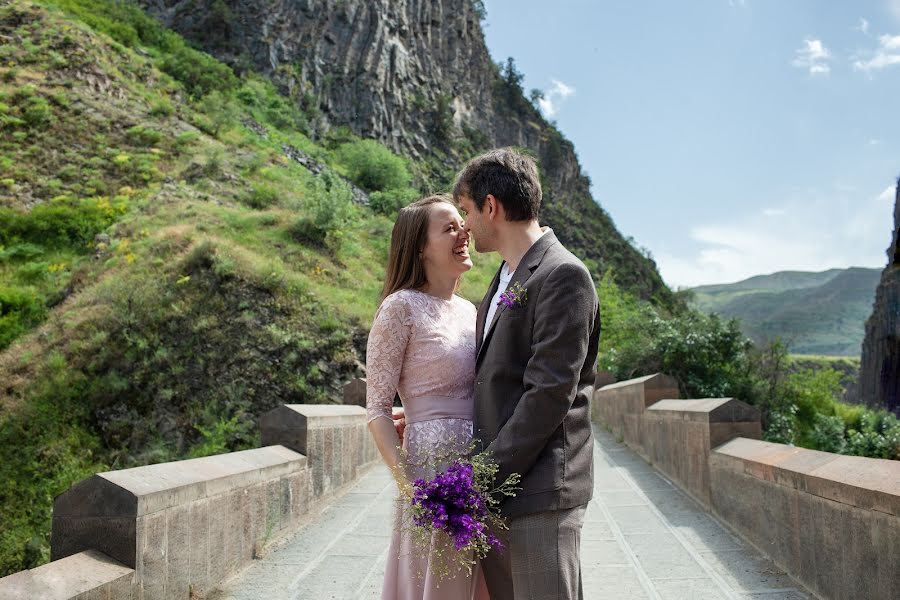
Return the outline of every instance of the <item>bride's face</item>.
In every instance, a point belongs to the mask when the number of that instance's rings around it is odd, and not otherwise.
[[[473,265],[468,251],[469,235],[465,228],[464,223],[455,207],[449,203],[441,202],[431,206],[429,213],[429,220],[427,241],[422,253],[426,269],[457,276],[472,268]]]

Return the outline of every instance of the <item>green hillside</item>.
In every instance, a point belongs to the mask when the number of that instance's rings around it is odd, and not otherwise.
[[[743,332],[757,342],[764,343],[778,337],[782,338],[794,353],[848,356],[858,356],[864,334],[864,324],[871,312],[880,271],[876,269],[852,268],[830,270],[819,273],[785,272],[755,277],[733,284],[704,286],[693,289],[694,297],[691,304],[702,311],[740,319]]]
[[[450,139],[446,156],[414,161],[338,126],[314,133],[318,107],[288,100],[268,80],[250,71],[241,74],[195,49],[130,3],[119,0],[5,0],[0,7],[0,333],[0,577],[48,561],[52,499],[77,481],[97,472],[258,446],[257,415],[282,403],[336,402],[342,383],[362,374],[368,326],[378,303],[393,218],[400,205],[448,184],[435,171],[449,174],[488,143],[480,137]],[[773,440],[788,440],[789,402],[809,401],[769,383],[783,381],[783,364],[748,346],[735,325],[687,310],[660,281],[654,266],[618,236],[607,215],[604,222],[572,219],[569,236],[602,249],[604,330],[601,364],[621,377],[664,370],[678,377],[687,395],[734,395],[761,407],[765,426],[780,426]],[[896,421],[867,421],[869,412],[842,413],[848,432],[861,431],[844,449],[851,453],[900,458],[900,445],[880,432],[900,430]],[[462,279],[461,295],[478,302],[497,266],[498,257],[474,255],[475,268]],[[830,407],[833,386],[825,386],[812,398]],[[832,422],[827,437],[844,439]],[[791,389],[812,389],[803,380]],[[556,211],[576,210],[560,203]]]
[[[266,80],[250,75],[238,79],[228,68],[197,51],[126,3],[65,0],[36,3],[19,0],[0,4],[0,127],[0,490],[0,577],[49,559],[49,516],[53,497],[92,472],[257,446],[256,416],[283,402],[327,402],[339,397],[341,383],[359,375],[368,326],[378,301],[395,208],[423,193],[415,187],[418,166],[376,144],[338,131],[313,143],[304,132],[308,116],[285,101]],[[476,266],[464,280],[460,293],[478,301],[498,264],[495,257],[475,256]]]

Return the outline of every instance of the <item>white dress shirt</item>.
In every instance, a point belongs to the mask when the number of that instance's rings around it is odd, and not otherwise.
[[[484,326],[483,337],[483,342],[486,338],[492,321],[498,307],[497,304],[500,300],[500,296],[505,292],[514,274],[508,271],[508,263],[504,263],[501,268],[497,291],[493,297],[490,303]]]

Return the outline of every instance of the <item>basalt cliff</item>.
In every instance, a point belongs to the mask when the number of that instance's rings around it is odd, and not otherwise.
[[[887,251],[888,263],[883,272],[877,289],[873,312],[866,324],[866,333],[862,349],[859,389],[859,397],[865,403],[875,407],[884,407],[900,415],[900,184],[898,184],[894,211],[893,232],[891,244]]]
[[[266,74],[308,112],[317,115],[312,130],[345,126],[362,137],[378,139],[393,149],[429,165],[434,188],[445,187],[461,164],[482,149],[510,145],[528,148],[539,160],[544,180],[543,221],[598,274],[613,266],[619,283],[642,296],[668,305],[673,296],[663,283],[652,260],[642,255],[618,232],[609,216],[591,196],[590,182],[581,169],[573,147],[525,97],[513,63],[498,67],[488,53],[481,23],[483,4],[469,0],[276,0],[264,3],[246,0],[141,0],[141,4],[162,22],[240,72],[251,70]]]

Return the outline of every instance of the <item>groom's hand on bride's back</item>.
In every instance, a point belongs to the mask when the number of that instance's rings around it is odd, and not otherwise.
[[[405,413],[403,408],[393,408],[392,415],[394,426],[397,432],[398,436],[402,441],[406,425]]]

